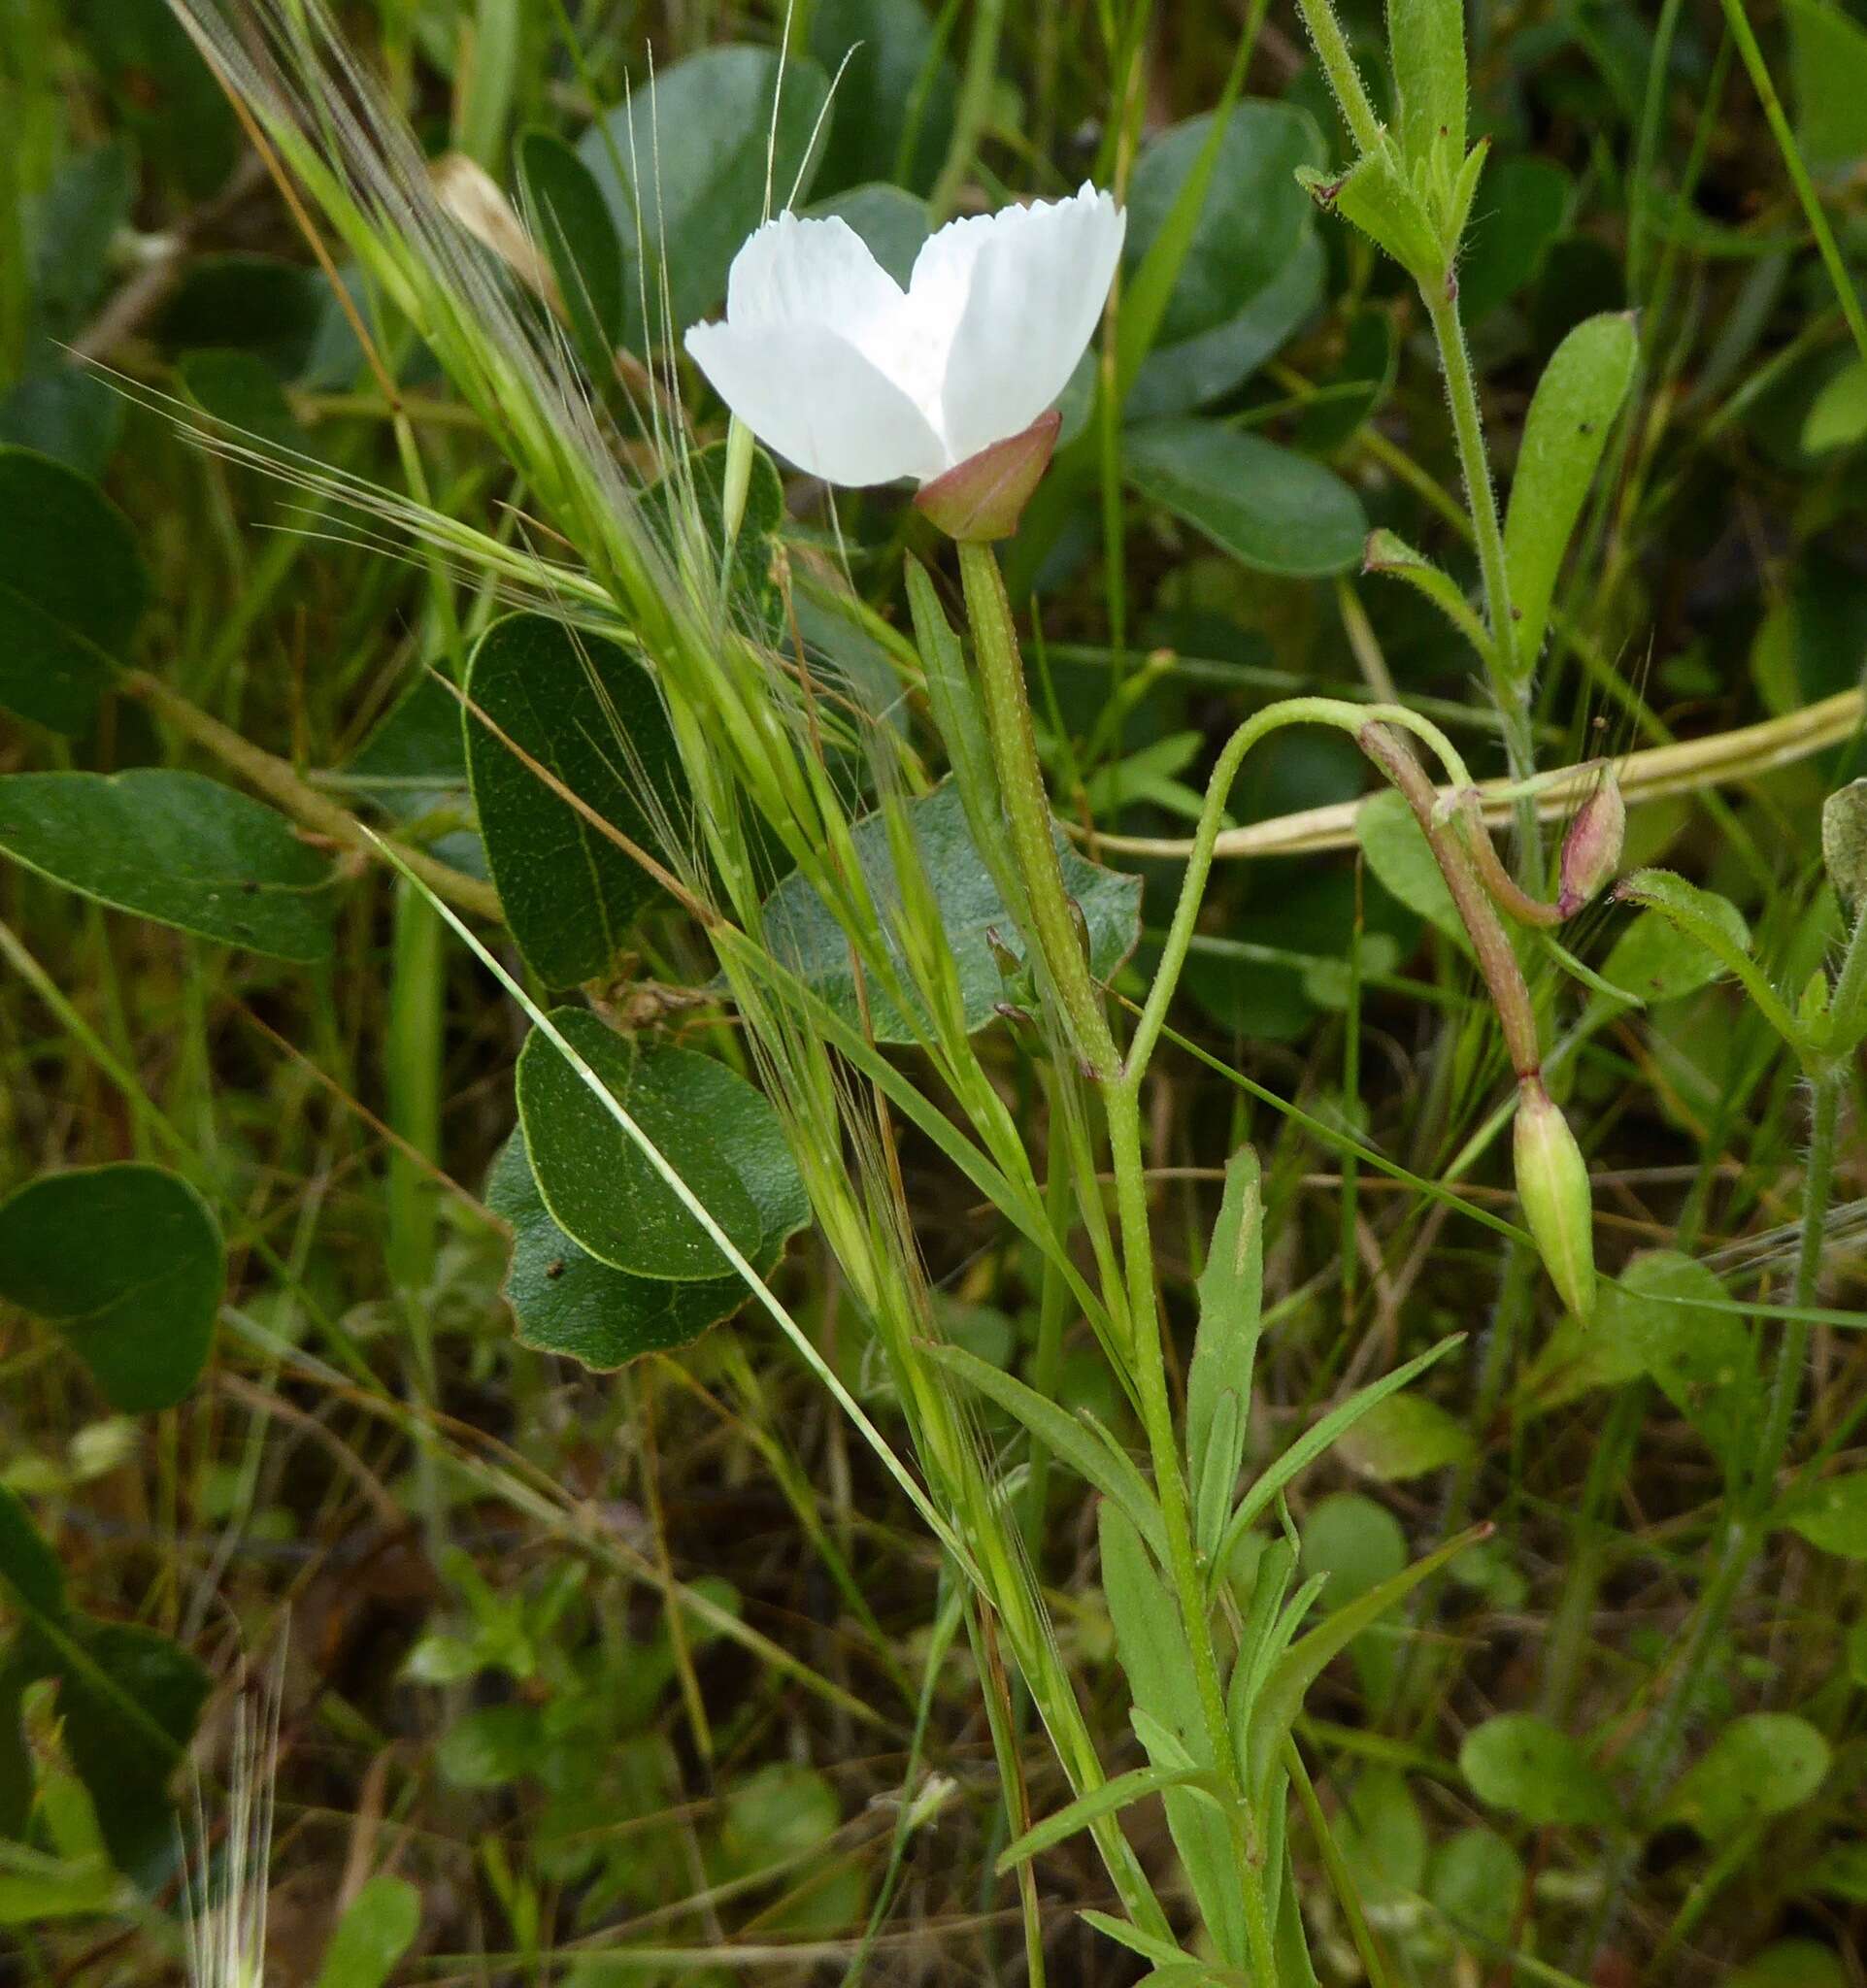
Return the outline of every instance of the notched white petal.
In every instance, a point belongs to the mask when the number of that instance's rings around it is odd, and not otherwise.
[[[850,343],[820,324],[767,324],[749,329],[734,322],[696,325],[685,334],[686,348],[720,397],[759,439],[799,469],[844,486],[860,487],[909,478],[924,481],[947,466],[942,443],[917,405]]]

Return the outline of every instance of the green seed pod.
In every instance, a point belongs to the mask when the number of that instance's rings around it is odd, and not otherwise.
[[[1514,1140],[1516,1179],[1522,1212],[1553,1284],[1573,1314],[1584,1324],[1591,1320],[1595,1306],[1597,1278],[1592,1246],[1592,1203],[1587,1166],[1564,1115],[1550,1098],[1538,1075],[1520,1078]]]

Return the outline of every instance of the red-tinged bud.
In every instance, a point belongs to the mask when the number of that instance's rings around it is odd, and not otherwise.
[[[987,542],[1011,537],[1017,530],[1022,512],[1050,464],[1061,423],[1061,414],[1053,409],[1018,434],[992,445],[923,484],[914,503],[947,535],[960,542]]]
[[[1615,874],[1620,862],[1624,842],[1626,814],[1624,800],[1611,766],[1605,770],[1601,780],[1574,816],[1563,845],[1556,910],[1564,919],[1573,915],[1586,905]]]
[[[1579,1323],[1589,1323],[1595,1308],[1597,1279],[1592,1245],[1592,1200],[1586,1164],[1562,1111],[1550,1097],[1539,1075],[1520,1078],[1514,1138],[1515,1170],[1520,1208],[1552,1283]]]

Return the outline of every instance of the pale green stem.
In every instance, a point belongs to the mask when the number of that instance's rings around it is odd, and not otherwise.
[[[1112,1080],[1119,1069],[1119,1057],[1084,944],[1081,917],[1064,884],[1036,741],[1013,616],[995,556],[988,545],[962,543],[958,552],[987,725],[1014,858],[1025,886],[1034,940],[1054,987],[1072,1042],[1084,1066],[1100,1081]]]
[[[1299,9],[1338,104],[1358,150],[1363,153],[1377,152],[1384,141],[1384,130],[1365,88],[1330,0],[1299,0]]]

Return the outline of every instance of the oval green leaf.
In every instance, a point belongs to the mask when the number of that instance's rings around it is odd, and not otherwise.
[[[135,1413],[170,1407],[186,1396],[204,1367],[225,1280],[224,1249],[217,1227],[198,1194],[178,1176],[154,1166],[122,1163],[51,1175],[27,1183],[0,1205],[0,1296],[55,1328],[91,1371],[106,1399],[120,1412]]]
[[[1529,410],[1511,491],[1504,533],[1518,664],[1527,670],[1540,652],[1558,571],[1612,425],[1631,382],[1637,355],[1637,336],[1632,314],[1606,314],[1584,320],[1564,338],[1541,377]]]
[[[678,792],[676,746],[657,691],[647,672],[611,641],[572,631],[549,616],[527,613],[494,623],[475,648],[466,689],[472,708],[461,712],[470,779],[489,866],[514,938],[531,969],[550,987],[567,987],[606,973],[623,947],[636,915],[659,888],[636,859],[550,785],[518,754],[528,755],[600,818],[650,855],[660,851],[652,818],[660,808],[643,799]]]
[[[130,526],[119,512],[87,480],[63,464],[25,448],[0,447],[0,707],[71,737],[87,729],[116,663],[123,658],[148,600],[149,582]]]
[[[953,960],[969,1032],[985,1026],[1008,992],[991,943],[994,937],[1015,956],[1020,952],[1019,937],[969,832],[960,794],[950,781],[931,794],[905,804],[910,826]],[[851,1023],[863,1023],[846,934],[810,882],[794,872],[765,901],[762,937],[773,954]],[[1054,833],[1066,887],[1081,909],[1089,935],[1091,969],[1100,979],[1113,976],[1138,941],[1141,880],[1091,864],[1058,831]],[[856,824],[851,839],[861,870],[885,919],[901,898],[883,816],[876,812]],[[878,1043],[902,1044],[917,1040],[910,1021],[883,989],[868,988],[868,1020]],[[891,928],[886,935],[891,955],[905,964],[905,952]]]
[[[0,778],[0,851],[66,887],[112,906],[220,943],[294,962],[313,963],[330,955],[334,878],[330,867],[274,809],[201,775],[168,768],[140,768],[110,777],[85,773],[18,774]]]
[[[1123,469],[1131,486],[1255,570],[1296,579],[1345,571],[1358,562],[1369,528],[1360,503],[1350,487],[1329,468],[1254,435],[1243,434],[1213,420],[1182,419],[1140,425],[1123,435]]]
[[[1809,1721],[1792,1714],[1759,1712],[1736,1718],[1719,1733],[1708,1752],[1682,1776],[1665,1803],[1664,1819],[1687,1824],[1710,1842],[1725,1841],[1757,1820],[1794,1809],[1812,1798],[1827,1775],[1831,1757],[1826,1740]]]
[[[728,1261],[654,1167],[549,1038],[534,1030],[517,1060],[517,1103],[538,1188],[554,1221],[600,1262],[640,1276],[683,1281],[723,1278],[734,1274]],[[583,1009],[559,1009],[550,1018],[660,1152],[740,1252],[750,1260],[764,1241],[765,1218],[747,1179],[740,1148],[763,1124],[744,1094],[765,1104],[750,1084],[714,1059],[668,1046],[639,1047]]]
[[[1502,1715],[1483,1723],[1465,1738],[1458,1763],[1468,1784],[1481,1799],[1534,1825],[1608,1826],[1616,1820],[1617,1806],[1611,1787],[1577,1741],[1538,1716],[1526,1713]]]

